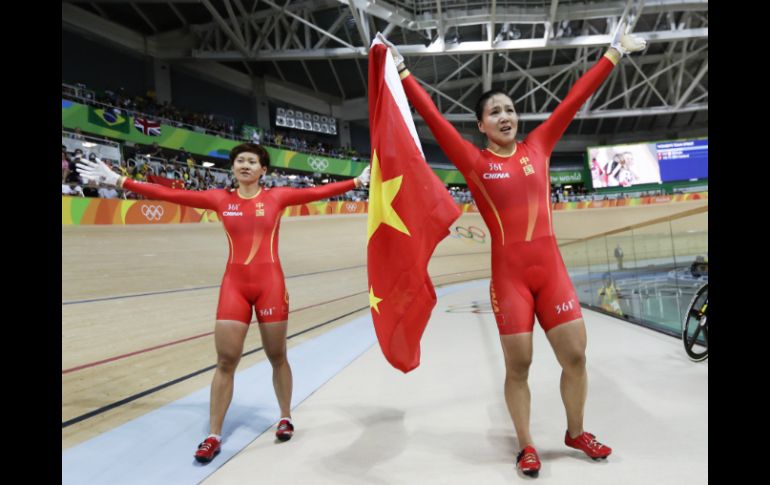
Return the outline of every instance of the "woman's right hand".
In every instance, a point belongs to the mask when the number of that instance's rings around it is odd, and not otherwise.
[[[621,21],[613,34],[610,47],[615,49],[622,55],[627,55],[631,53],[640,51],[646,48],[647,42],[642,37],[636,36],[630,33],[630,27],[625,21]]]
[[[399,70],[404,62],[403,56],[399,53],[397,48],[392,42],[388,41],[386,37],[379,32],[375,36],[388,47],[394,61],[394,62]]]
[[[109,186],[116,187],[120,178],[118,174],[112,171],[105,163],[98,159],[93,162],[82,158],[76,165],[77,171],[86,183],[93,181],[98,183],[102,183]]]

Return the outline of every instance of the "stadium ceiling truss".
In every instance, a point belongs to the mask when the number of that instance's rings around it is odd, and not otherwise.
[[[649,45],[643,53],[626,57],[582,108],[566,133],[578,137],[618,140],[625,135],[660,137],[706,134],[708,117],[708,0],[486,0],[133,0],[97,0],[62,3],[62,27],[103,39],[173,64],[209,66],[217,64],[217,72],[231,71],[252,81],[260,79],[306,97],[313,96],[339,108],[335,114],[347,120],[366,119],[366,58],[370,42],[379,30],[398,46],[409,68],[432,96],[444,115],[462,129],[474,131],[473,102],[481,92],[494,88],[510,93],[521,119],[520,131],[525,133],[547,117],[577,79],[606,51],[610,36],[621,17],[625,15],[636,34],[646,39]]]

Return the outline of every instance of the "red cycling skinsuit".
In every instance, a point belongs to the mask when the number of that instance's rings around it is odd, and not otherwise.
[[[402,81],[407,97],[428,125],[446,155],[465,177],[478,208],[490,231],[492,242],[492,278],[490,288],[491,301],[500,334],[510,334],[532,332],[535,313],[544,331],[583,317],[579,303],[554,237],[550,196],[549,157],[555,145],[580,107],[608,76],[616,63],[606,54],[579,79],[551,115],[521,142],[516,142],[513,154],[503,158],[486,149],[481,150],[463,138],[441,114],[425,91],[408,71],[402,72]]]
[[[280,322],[288,319],[288,296],[278,254],[278,237],[281,215],[286,207],[338,195],[354,189],[354,179],[306,189],[282,188],[262,189],[256,196],[247,199],[240,196],[237,191],[221,189],[194,191],[174,189],[159,185],[126,179],[122,187],[144,196],[188,206],[216,211],[222,221],[229,242],[229,256],[220,291],[216,320],[236,320],[249,325],[252,317],[252,307],[254,307],[259,323]]]

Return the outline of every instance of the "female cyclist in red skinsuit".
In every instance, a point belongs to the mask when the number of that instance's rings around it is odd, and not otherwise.
[[[211,387],[210,434],[199,446],[194,457],[200,462],[208,462],[220,452],[222,423],[232,398],[234,374],[242,354],[244,341],[252,318],[252,306],[256,314],[265,352],[273,368],[273,382],[282,417],[275,435],[284,442],[294,434],[290,411],[292,388],[292,374],[286,355],[286,343],[288,308],[288,295],[278,255],[278,237],[281,214],[286,207],[338,195],[369,182],[369,167],[358,178],[307,189],[281,188],[263,189],[258,182],[269,166],[269,154],[262,146],[246,143],[233,148],[230,154],[232,169],[239,186],[237,190],[220,189],[201,191],[178,190],[155,184],[138,182],[114,173],[102,162],[83,161],[76,167],[84,179],[92,179],[113,186],[121,187],[151,198],[216,211],[222,221],[229,243],[229,256],[221,286],[215,326],[215,344],[217,352],[217,365]]]
[[[578,80],[549,118],[534,130],[521,143],[515,140],[518,119],[511,100],[504,92],[495,90],[483,93],[476,106],[479,131],[487,136],[487,149],[480,150],[461,136],[441,115],[426,92],[409,73],[395,47],[380,35],[380,40],[389,46],[399,71],[407,97],[423,118],[447,156],[464,176],[492,236],[492,273],[490,296],[501,340],[506,366],[505,397],[517,434],[521,450],[516,459],[518,468],[527,475],[536,477],[541,465],[529,431],[530,395],[527,380],[532,357],[532,341],[535,314],[543,328],[562,368],[561,393],[567,416],[565,444],[583,451],[594,459],[605,458],[613,451],[583,430],[583,418],[587,389],[587,376],[585,364],[586,333],[579,303],[559,251],[553,232],[550,201],[549,157],[555,145],[580,107],[606,78],[624,53],[634,52],[645,48],[645,41],[629,36],[620,25],[606,54]]]

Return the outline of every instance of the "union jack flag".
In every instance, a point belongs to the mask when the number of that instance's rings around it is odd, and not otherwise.
[[[139,131],[146,136],[161,136],[161,126],[159,122],[154,121],[143,118],[135,118],[134,123],[135,128]]]

